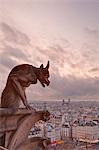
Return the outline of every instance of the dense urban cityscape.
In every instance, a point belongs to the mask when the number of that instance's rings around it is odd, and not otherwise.
[[[37,136],[37,137],[41,137],[43,136],[47,137],[51,139],[51,143],[49,147],[47,148],[50,150],[98,150],[99,148],[99,102],[91,101],[76,101],[76,102],[69,100],[71,99],[65,100],[64,99],[60,101],[55,101],[47,102],[49,101],[43,102],[35,102],[32,104],[31,105],[38,110],[48,110],[50,113],[50,120],[45,123],[41,121],[38,122],[31,130],[29,136],[29,138]]]

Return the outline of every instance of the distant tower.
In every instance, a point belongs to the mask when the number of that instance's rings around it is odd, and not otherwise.
[[[62,105],[63,107],[65,103],[65,100],[63,98]]]
[[[71,101],[69,97],[68,99],[68,103],[69,105]]]
[[[44,107],[45,112],[47,109],[46,102],[45,101],[43,105]]]
[[[69,111],[70,107],[70,103],[71,101],[69,97],[68,100],[66,104],[67,104],[67,111]]]

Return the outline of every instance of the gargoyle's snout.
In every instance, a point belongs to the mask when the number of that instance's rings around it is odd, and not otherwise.
[[[47,86],[50,84],[50,81],[48,79]]]

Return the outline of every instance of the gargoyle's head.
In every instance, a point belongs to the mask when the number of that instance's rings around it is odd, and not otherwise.
[[[40,69],[38,79],[42,85],[44,88],[46,84],[48,86],[50,83],[49,79],[48,81],[49,75],[49,61],[48,61],[47,65],[44,69],[43,64],[40,66]]]

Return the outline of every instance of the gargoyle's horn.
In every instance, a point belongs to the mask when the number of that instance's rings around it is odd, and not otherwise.
[[[46,67],[48,70],[49,66],[49,60]]]
[[[40,69],[43,69],[43,64],[41,64]]]

